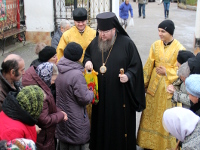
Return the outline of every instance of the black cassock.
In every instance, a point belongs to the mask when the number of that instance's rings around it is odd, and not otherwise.
[[[136,150],[136,111],[141,111],[146,108],[145,97],[145,93],[143,75],[143,68],[141,60],[139,54],[135,45],[131,39],[127,36],[121,35],[118,33],[115,43],[106,63],[107,70],[105,74],[102,75],[99,70],[102,65],[102,53],[98,47],[98,36],[92,41],[86,50],[84,61],[84,65],[88,60],[92,61],[94,70],[98,72],[99,103],[97,105],[93,105],[92,112],[91,134],[90,141],[90,150],[126,150],[126,148],[129,150]],[[123,68],[129,79],[128,83],[121,83],[118,76],[121,68]],[[104,63],[108,55],[109,51],[104,52]]]

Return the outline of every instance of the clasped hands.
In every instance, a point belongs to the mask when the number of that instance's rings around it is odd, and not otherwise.
[[[120,82],[125,83],[128,81],[128,78],[126,74],[119,74],[118,77],[120,78]],[[93,70],[93,65],[91,61],[87,61],[85,65],[85,69],[88,70]]]
[[[156,73],[160,75],[165,76],[166,74],[166,68],[163,66],[159,66],[161,67],[156,67]]]

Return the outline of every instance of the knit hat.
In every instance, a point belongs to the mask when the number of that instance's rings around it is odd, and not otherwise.
[[[30,116],[37,120],[38,119],[43,107],[44,95],[42,90],[39,86],[35,85],[29,85],[31,86],[27,86],[23,88],[22,89],[18,94],[16,98],[19,103],[19,104],[23,110],[24,110],[30,114]]]
[[[72,43],[69,43],[66,47],[64,51],[64,57],[72,61],[78,61],[81,57],[83,53],[83,51],[82,47],[78,44],[74,42],[70,42]]]
[[[53,57],[56,53],[56,49],[55,48],[50,46],[45,46],[47,47],[44,47],[42,51],[39,52],[39,60],[43,62],[46,62]]]
[[[36,69],[36,72],[41,79],[45,82],[48,87],[52,86],[51,85],[51,80],[53,72],[53,63],[47,62],[45,63],[43,63],[39,65]]]
[[[192,52],[185,50],[180,50],[177,57],[177,61],[181,64],[185,63],[189,58],[195,57],[195,56]]]
[[[194,74],[190,75],[187,79],[186,77],[185,84],[187,92],[196,97],[200,98],[200,75],[198,74]]]
[[[190,68],[190,74],[200,74],[200,53],[198,53],[195,57],[191,58],[188,59],[188,64]]]
[[[162,28],[163,29],[173,36],[174,31],[175,27],[173,21],[169,20],[165,20],[161,22],[158,26],[158,28]]]
[[[87,20],[87,10],[84,8],[76,8],[73,12],[73,19],[76,21],[82,21]]]

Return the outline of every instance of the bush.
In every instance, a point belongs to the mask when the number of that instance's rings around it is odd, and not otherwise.
[[[197,6],[197,0],[186,0],[186,4],[189,5],[193,6]]]
[[[74,4],[74,0],[65,0],[65,6],[75,5]]]

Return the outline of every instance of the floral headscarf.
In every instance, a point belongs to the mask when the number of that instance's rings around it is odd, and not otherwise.
[[[0,149],[5,150],[36,150],[36,146],[34,142],[31,140],[23,138],[16,138],[18,139],[13,139],[13,140],[6,142],[8,141],[1,141],[0,144]]]
[[[51,85],[51,80],[53,72],[53,64],[49,62],[46,62],[41,64],[36,68],[36,72],[38,75],[47,85],[49,88]]]

